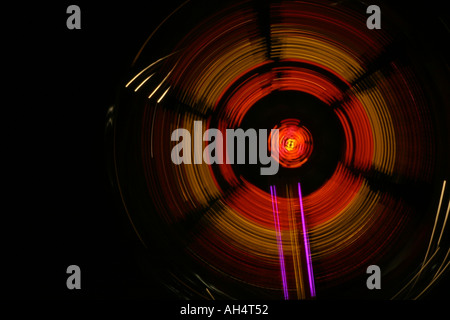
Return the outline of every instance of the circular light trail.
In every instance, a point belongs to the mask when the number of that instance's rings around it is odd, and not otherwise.
[[[413,250],[423,250],[423,238],[429,225],[428,211],[434,198],[430,193],[437,174],[435,159],[438,152],[433,98],[420,77],[420,64],[407,48],[392,50],[396,41],[389,36],[388,28],[373,32],[365,27],[366,16],[362,5],[347,7],[345,3],[332,5],[325,1],[288,1],[274,2],[264,9],[257,9],[252,1],[239,1],[205,14],[205,18],[190,29],[176,30],[181,36],[170,38],[174,44],[166,52],[151,46],[151,41],[142,49],[135,65],[136,70],[127,83],[115,125],[115,173],[126,209],[138,235],[147,246],[155,248],[155,254],[172,267],[169,274],[180,281],[193,297],[206,297],[204,286],[216,297],[249,297],[282,298],[283,292],[280,270],[280,244],[283,250],[286,285],[290,297],[306,298],[302,290],[301,264],[306,269],[301,245],[302,231],[297,183],[302,185],[302,214],[308,229],[310,256],[308,266],[313,268],[318,297],[335,294],[344,285],[365,277],[365,268],[372,264],[384,265],[392,280],[403,270],[412,271]],[[279,130],[279,151],[280,175],[272,178],[246,178],[252,168],[226,164],[174,165],[171,160],[171,133],[180,127],[194,133],[194,121],[203,121],[203,131],[214,127],[222,132],[242,126]],[[271,194],[271,185],[276,185],[277,222],[274,226],[274,198]],[[265,103],[274,97],[279,97],[279,104]],[[181,9],[172,19],[180,19],[183,13]],[[399,288],[394,285],[385,292],[393,292]],[[412,239],[411,230],[420,230]],[[178,256],[169,258],[167,251]],[[358,295],[367,293],[355,289]],[[168,26],[166,36],[172,35]]]

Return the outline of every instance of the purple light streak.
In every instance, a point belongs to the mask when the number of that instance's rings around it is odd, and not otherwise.
[[[298,183],[298,188],[299,198],[301,217],[304,240],[306,257],[309,283],[311,296],[311,297],[315,297],[315,288],[313,271],[310,250],[309,241],[307,233],[305,220],[304,216],[303,203],[300,183]]]
[[[284,299],[287,300],[289,299],[287,283],[286,277],[285,262],[284,258],[283,247],[281,237],[281,232],[279,219],[277,199],[276,190],[275,186],[270,186],[271,197],[274,217],[274,221],[275,225],[277,241],[279,256],[281,272],[283,285]]]

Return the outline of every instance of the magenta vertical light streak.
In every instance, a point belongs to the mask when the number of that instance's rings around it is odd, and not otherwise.
[[[302,197],[301,186],[299,182],[298,184],[298,188],[299,198],[301,217],[303,234],[304,240],[306,257],[308,274],[309,284],[310,289],[311,297],[315,297],[315,288],[313,271],[312,266],[311,256],[308,236],[307,231],[304,214],[303,205],[303,201]]]
[[[289,299],[287,283],[286,275],[285,264],[283,249],[281,237],[281,232],[279,219],[277,199],[276,190],[275,186],[270,186],[271,196],[273,211],[275,227],[277,240],[280,264],[282,280],[284,296],[284,299],[287,300]]]

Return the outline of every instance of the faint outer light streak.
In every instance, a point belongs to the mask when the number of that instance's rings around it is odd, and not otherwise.
[[[176,66],[175,64],[174,68],[173,67],[171,71],[169,71],[169,72],[161,82],[148,97],[149,99],[154,95],[157,90],[158,92],[158,90],[167,79],[170,75],[175,67]]]
[[[138,89],[147,81],[156,73],[154,73],[149,76],[136,87],[134,91],[137,92]]]
[[[154,109],[153,112],[152,122],[151,133],[150,140],[151,154],[151,158],[153,158],[153,136],[154,126],[155,128],[154,124],[155,122],[156,110],[158,105],[156,104]]]
[[[161,58],[150,64],[145,68],[142,70],[131,79],[125,86],[126,87],[127,87],[137,78],[143,73],[150,68],[155,65],[159,62],[169,57],[178,52],[179,51],[176,51],[172,53],[167,55],[166,56]]]
[[[279,255],[280,265],[282,277],[284,297],[285,301],[289,299],[287,283],[286,277],[285,262],[284,258],[283,247],[281,237],[280,223],[279,221],[278,208],[276,190],[275,186],[270,186],[271,195],[274,220],[276,232],[277,242]]]
[[[170,87],[170,85],[161,96],[158,100],[157,103],[160,103],[168,91],[169,91]]]
[[[446,265],[443,270],[436,274],[436,275],[428,285],[428,286],[423,289],[420,293],[420,294],[416,296],[413,300],[416,300],[426,292],[433,284],[444,272],[449,266],[450,264],[450,260]]]
[[[208,288],[206,288],[207,293],[208,293],[212,300],[215,300],[214,296],[213,296]]]
[[[442,206],[443,198],[445,193],[446,183],[445,179],[442,186],[440,198],[437,210],[434,224],[427,251],[426,252],[425,257],[419,270],[415,275],[397,294],[392,297],[394,299],[402,292],[409,287],[410,293],[416,285],[422,273],[431,262],[436,255],[440,249],[440,243],[441,239],[448,217],[450,205],[450,201],[447,208],[446,213],[439,238],[437,242],[436,248],[433,254],[429,257],[430,252],[433,242]],[[437,279],[442,275],[444,270],[448,267],[448,263],[444,268],[444,266],[447,261],[448,256],[450,252],[450,248],[446,254],[440,266],[435,273],[435,274],[430,283],[413,299],[417,299],[425,293]]]
[[[443,181],[442,189],[439,202],[435,220],[430,239],[427,251],[426,252],[425,257],[422,263],[423,266],[426,263],[432,244],[436,227],[439,217],[441,209],[442,202],[445,190],[446,184],[446,180]],[[420,270],[418,276],[419,278],[423,267]],[[417,281],[418,278],[415,280]],[[414,287],[415,283],[413,286]]]
[[[309,280],[310,289],[311,297],[316,297],[315,290],[314,277],[313,273],[311,257],[309,242],[304,215],[303,205],[303,201],[302,197],[301,186],[299,182],[298,184],[299,201],[300,207],[301,217],[302,223],[302,227],[304,239],[305,248],[305,252],[307,263],[308,276]]]
[[[447,207],[446,214],[446,215],[442,226],[440,235],[438,240],[437,245],[438,247],[440,244],[440,242],[442,238],[443,234],[447,221],[449,215],[450,207],[450,199]]]
[[[447,252],[444,258],[442,263],[438,269],[437,270],[433,278],[433,280],[437,278],[440,273],[441,275],[441,270],[447,260],[450,253],[450,247],[447,251]]]
[[[428,260],[414,276],[414,277],[411,278],[409,282],[394,295],[391,299],[392,300],[393,300],[398,296],[412,284],[414,280],[416,280],[422,271],[423,270],[425,269],[432,260],[439,250],[439,248],[437,248],[435,252],[433,254]],[[414,283],[410,289],[415,285],[415,281]]]

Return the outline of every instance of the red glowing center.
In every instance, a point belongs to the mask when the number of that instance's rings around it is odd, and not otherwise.
[[[308,160],[311,155],[313,148],[312,136],[310,132],[306,127],[301,125],[299,119],[286,119],[281,122],[280,126],[275,126],[274,129],[279,129],[279,156],[275,158],[284,168],[297,168],[303,165]],[[271,135],[269,138],[269,148],[271,147],[270,143],[271,139]]]

